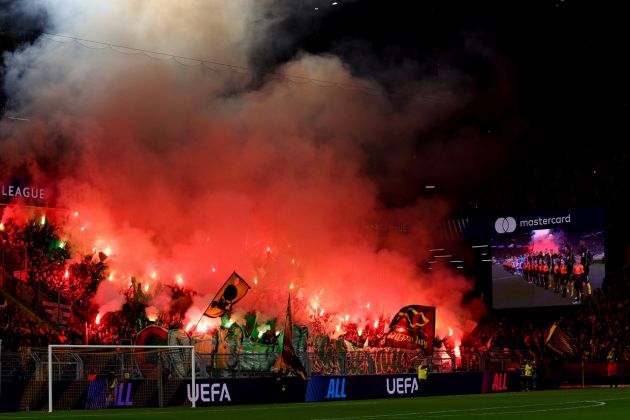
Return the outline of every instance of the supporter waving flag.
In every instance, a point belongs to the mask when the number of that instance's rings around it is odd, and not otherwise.
[[[226,281],[208,306],[203,315],[207,316],[211,318],[216,318],[221,316],[225,313],[231,311],[233,305],[245,296],[250,287],[244,279],[235,272],[234,271]]]

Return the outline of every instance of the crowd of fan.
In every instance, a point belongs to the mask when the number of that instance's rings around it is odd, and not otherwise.
[[[121,317],[119,313],[110,313],[106,320],[102,321],[97,324],[93,323],[87,323],[85,333],[88,336],[77,337],[78,341],[75,344],[101,344],[105,345],[114,344],[120,344],[125,339],[131,337],[136,331],[135,326],[130,323],[125,317]]]
[[[547,351],[545,341],[551,326],[555,321],[572,339],[571,344],[575,352],[574,360],[586,359],[604,361],[612,349],[617,360],[630,361],[630,325],[627,321],[630,317],[630,271],[626,270],[619,274],[606,278],[602,288],[594,290],[592,294],[586,298],[582,305],[566,314],[556,318],[528,320],[516,320],[512,317],[489,315],[478,325],[474,332],[464,339],[461,352],[487,351],[495,348],[517,350],[526,350],[540,357]]]
[[[49,344],[120,344],[123,340],[134,336],[136,332],[146,325],[139,323],[133,324],[119,312],[108,314],[107,319],[97,324],[84,322],[75,319],[58,326],[44,320],[35,314],[25,315],[24,308],[5,300],[0,306],[0,337],[3,351],[17,351],[30,347],[45,347]]]
[[[143,293],[141,284],[132,279],[130,288],[125,292],[126,302],[121,311],[108,314],[102,322],[96,323],[92,300],[99,282],[103,280],[107,255],[87,256],[82,261],[69,264],[69,253],[55,235],[53,228],[31,224],[24,227],[5,226],[0,233],[3,250],[12,249],[25,250],[28,257],[28,278],[19,280],[35,284],[43,284],[74,304],[72,318],[59,325],[48,322],[45,314],[26,316],[25,311],[6,301],[0,307],[0,322],[2,326],[2,346],[9,351],[28,346],[39,347],[51,343],[73,343],[112,344],[131,338],[149,323],[145,313],[147,298]],[[602,289],[596,289],[572,315],[559,319],[559,323],[573,338],[577,356],[603,360],[612,348],[619,359],[630,360],[630,299],[630,275],[628,270],[606,279]],[[520,321],[495,317],[485,319],[472,334],[464,338],[461,349],[464,354],[496,348],[524,349],[540,356],[545,350],[545,338],[551,324],[558,319]],[[383,345],[384,329],[378,328],[361,330],[349,328],[339,340],[353,348],[369,347]],[[192,291],[174,288],[171,292],[175,301],[182,303],[181,311],[161,315],[154,322],[165,327],[182,328],[181,316],[192,300]],[[274,341],[273,331],[261,336],[260,341]],[[312,333],[313,337],[319,334],[315,323]],[[453,347],[453,343],[445,342],[446,348]]]
[[[0,233],[0,249],[3,265],[0,271],[0,287],[8,294],[14,296],[19,305],[3,300],[4,304],[0,305],[0,321],[3,327],[2,342],[3,349],[16,351],[21,348],[45,346],[50,343],[83,344],[114,344],[130,338],[147,324],[144,314],[145,303],[140,287],[132,287],[124,294],[127,300],[123,311],[108,314],[106,322],[95,323],[95,309],[93,299],[99,284],[104,278],[106,255],[102,254],[85,256],[78,261],[70,261],[70,254],[66,244],[60,240],[52,223],[32,222],[21,225],[3,223]],[[71,306],[71,314],[57,319],[51,318],[44,308],[44,301]],[[128,319],[136,319],[135,324]]]
[[[100,252],[97,256],[88,255],[77,261],[70,262],[71,256],[66,243],[60,240],[56,234],[54,226],[50,223],[38,223],[32,222],[21,226],[13,223],[6,223],[0,232],[0,236],[4,260],[5,264],[11,263],[13,271],[20,273],[19,277],[23,280],[28,280],[43,293],[60,297],[62,303],[72,302],[74,311],[83,313],[88,311],[99,282],[103,280],[104,262],[107,256]]]
[[[505,316],[487,316],[477,327],[473,333],[465,337],[461,346],[461,352],[466,354],[473,353],[481,353],[489,351],[496,351],[506,349],[524,351],[537,355],[541,355],[544,351],[546,334],[549,329],[549,325],[543,325],[542,323],[530,321],[517,321]]]
[[[61,344],[66,343],[68,339],[64,330],[58,331],[47,323],[40,320],[35,316],[26,316],[19,307],[4,300],[4,303],[0,307],[0,328],[2,340],[2,350],[7,351],[18,351],[21,349],[31,347],[42,347],[52,343],[55,344]]]
[[[617,359],[630,361],[630,325],[628,321],[630,317],[630,274],[627,270],[612,279],[606,280],[601,290],[597,290],[593,295],[591,300],[584,304],[576,317],[568,318],[564,320],[568,331],[575,339],[577,354],[590,359],[604,360],[612,349]]]

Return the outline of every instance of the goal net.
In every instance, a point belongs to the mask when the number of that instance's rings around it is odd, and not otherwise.
[[[199,373],[191,374],[196,371],[194,346],[186,346],[146,345],[142,346],[124,345],[48,345],[47,362],[42,363],[41,374],[47,374],[48,392],[48,412],[55,410],[149,407],[163,407],[173,405],[191,406],[195,408],[196,392],[195,380]]]

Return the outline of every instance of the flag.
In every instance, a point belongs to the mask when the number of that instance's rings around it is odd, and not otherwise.
[[[390,324],[390,330],[386,337],[385,346],[413,350],[423,350],[426,356],[432,355],[435,332],[435,307],[431,307],[418,305],[411,305],[401,308],[393,318]]]
[[[207,316],[211,318],[216,318],[221,316],[226,312],[230,312],[234,304],[244,297],[250,287],[236,272],[233,272],[223,285],[206,309],[203,315]]]
[[[282,351],[274,363],[274,368],[281,372],[292,370],[304,380],[307,380],[307,373],[293,346],[293,326],[291,312],[290,296],[289,295],[284,331]]]
[[[494,335],[493,333],[489,338],[486,344],[486,349],[489,350],[491,348],[492,342]]]
[[[562,355],[567,356],[575,356],[575,351],[571,343],[572,339],[568,334],[557,325],[557,322],[555,322],[550,329],[550,330],[545,341],[545,345],[556,352]]]

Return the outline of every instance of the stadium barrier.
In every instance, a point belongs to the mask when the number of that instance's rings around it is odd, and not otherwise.
[[[415,396],[421,395],[419,389],[421,385],[416,375],[407,374],[405,375],[379,375],[357,376],[314,376],[309,378],[307,388],[305,400],[306,402],[337,400],[346,400]]]
[[[329,401],[334,400],[354,400],[380,398],[391,398],[515,391],[519,390],[519,376],[514,372],[469,372],[465,373],[441,373],[430,375],[426,382],[419,381],[416,375],[408,374],[392,375],[342,376],[314,376],[305,381],[297,377],[273,378],[246,378],[198,379],[195,385],[196,406]],[[112,391],[105,377],[98,377],[92,380],[55,380],[53,384],[54,406],[56,410],[135,408],[181,406],[192,406],[193,393],[191,379],[168,379],[160,387],[157,379],[129,380],[119,382]],[[43,411],[48,409],[48,387],[46,381],[3,382],[0,403],[0,411]]]
[[[419,359],[413,359],[398,352],[380,351],[357,353],[341,352],[328,359],[332,371],[346,372],[343,374],[316,374],[310,365],[315,359],[311,354],[303,359],[310,368],[309,381],[305,382],[296,377],[275,378],[269,369],[257,369],[255,361],[273,359],[270,354],[260,355],[239,355],[238,364],[248,369],[218,368],[216,361],[228,355],[215,355],[204,364],[196,363],[196,405],[203,405],[322,401],[346,399],[390,398],[410,396],[468,394],[517,391],[521,389],[520,370],[514,368],[515,354],[502,359],[497,355],[482,356],[480,366],[485,367],[485,371],[470,370],[461,363],[451,359],[452,365],[442,354],[422,360],[430,366],[429,380],[422,382],[418,381],[415,371]],[[112,354],[103,359],[98,354],[86,355],[77,351],[55,356],[53,363],[53,392],[55,409],[75,409],[121,407],[191,406],[193,394],[190,371],[179,369],[172,356],[155,359],[156,365],[152,368],[150,355]],[[2,352],[0,359],[0,411],[45,410],[48,404],[48,365],[41,349],[27,349],[21,353]],[[538,388],[581,385],[581,364],[564,363],[555,369],[539,368]],[[585,366],[585,385],[608,384],[605,362],[592,362]],[[619,362],[619,383],[629,383],[630,363]],[[109,385],[113,370],[117,376],[117,385],[112,389]],[[208,355],[196,355],[202,359]]]
[[[432,396],[462,394],[473,394],[517,391],[521,389],[520,374],[513,371],[500,371],[496,372],[456,372],[431,374],[426,381],[420,381],[415,374],[351,376],[312,376],[308,382],[305,402],[341,400],[350,400],[423,396]]]
[[[431,373],[494,371],[518,370],[522,359],[533,356],[522,352],[495,352],[463,354],[457,357],[449,351],[435,351],[432,356],[423,357],[421,353],[404,350],[387,348],[377,348],[360,351],[312,352],[300,353],[300,357],[310,376],[338,376],[400,374],[415,373],[419,364],[427,364]],[[196,352],[197,375],[202,378],[272,377],[273,364],[278,354],[274,352],[248,353],[210,353]],[[39,348],[25,348],[19,352],[11,352],[3,351],[0,355],[0,381],[10,381],[18,374],[30,379],[45,380],[47,373],[47,350]],[[124,360],[122,355],[107,362],[77,350],[68,352],[65,356],[55,355],[53,363],[55,379],[83,379],[90,369],[103,372],[119,369]],[[151,367],[151,360],[140,358],[137,363],[132,364],[131,379],[145,378]],[[171,357],[164,361],[176,365],[182,360],[175,360]]]
[[[172,406],[192,406],[193,392],[190,380],[172,379],[165,381],[163,387],[158,386],[158,381],[153,379],[120,381],[112,391],[105,377],[100,377],[93,380],[54,380],[53,385],[53,406],[58,410],[167,407]],[[298,377],[288,377],[279,381],[273,378],[247,378],[199,379],[196,383],[196,406],[228,405],[273,403],[304,402],[307,383]],[[0,398],[0,411],[6,412],[17,411],[44,411],[48,409],[48,385],[46,381],[24,381],[19,383],[9,382],[3,383]]]

